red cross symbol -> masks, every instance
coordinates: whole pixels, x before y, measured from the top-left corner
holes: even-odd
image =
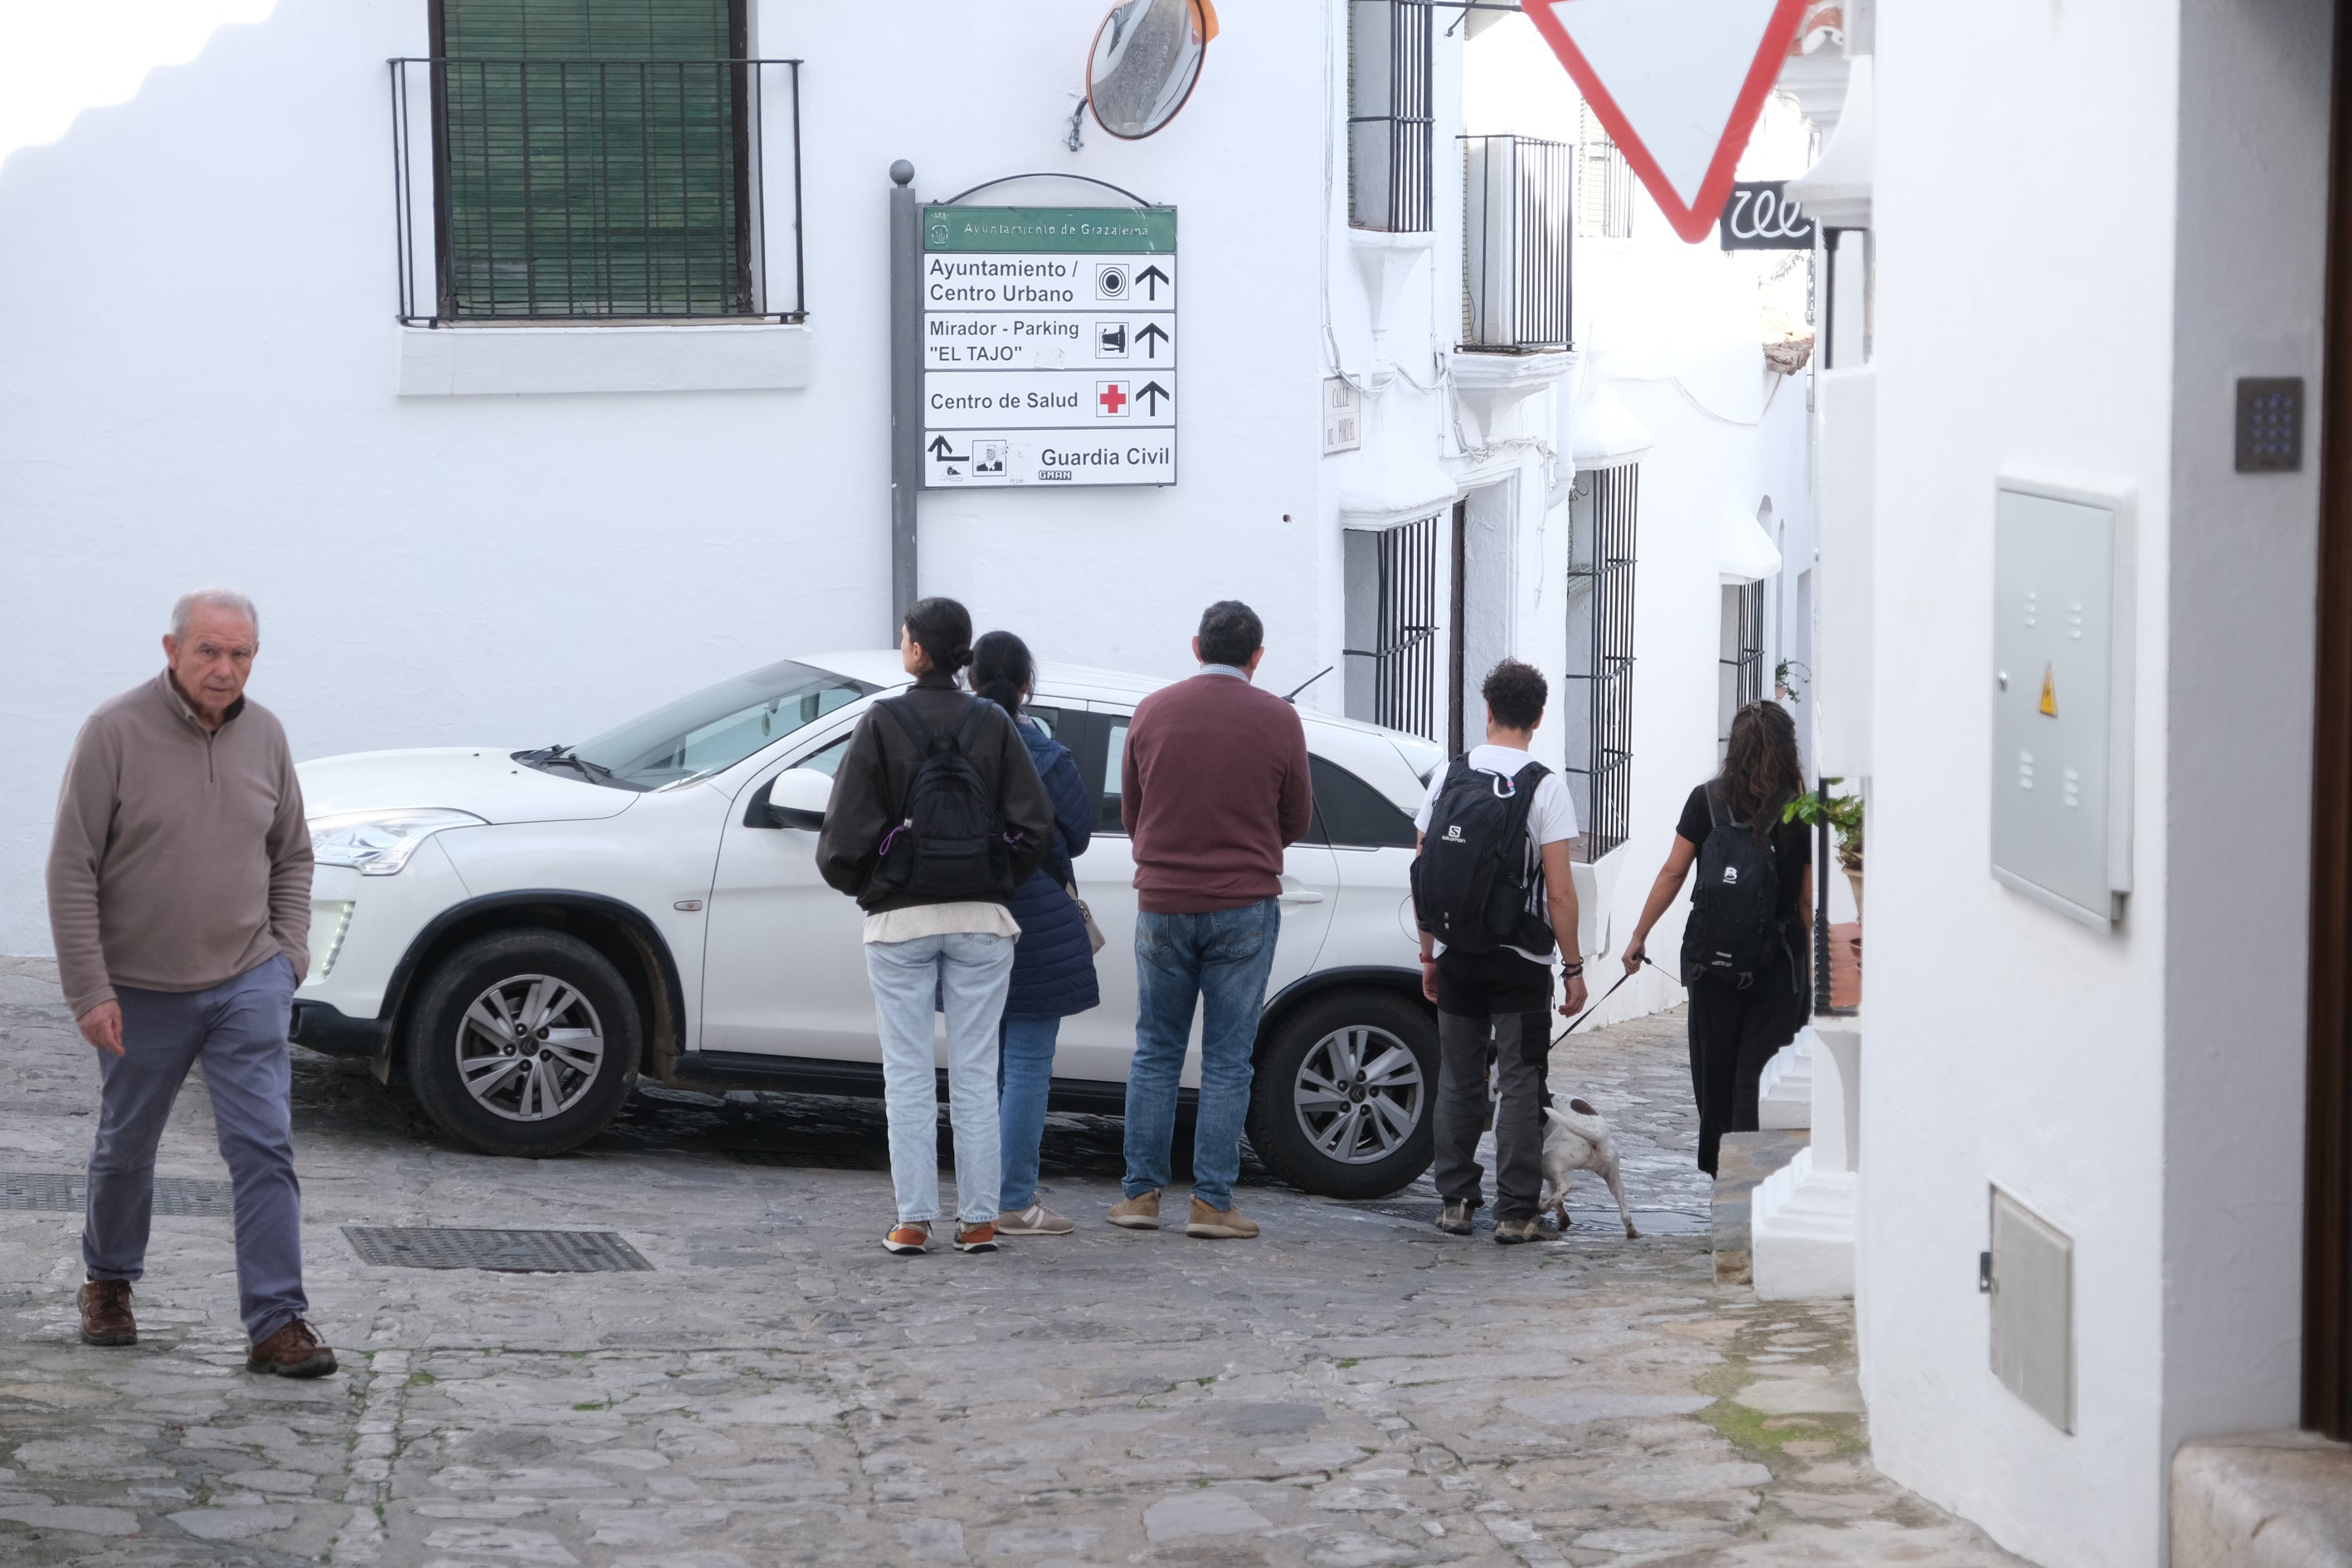
[[[1119,416],[1129,399],[1120,382],[1105,383],[1098,395],[1098,403],[1104,415]]]

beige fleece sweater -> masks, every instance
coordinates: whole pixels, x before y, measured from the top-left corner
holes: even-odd
[[[48,907],[63,991],[76,1017],[114,996],[115,984],[172,993],[203,990],[234,978],[283,951],[301,975],[307,969],[313,858],[301,795],[283,729],[270,712],[240,698],[216,732],[207,732],[165,673],[102,704],[82,727],[68,763],[47,872]]]

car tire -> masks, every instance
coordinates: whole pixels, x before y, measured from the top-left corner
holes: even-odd
[[[1294,1185],[1325,1196],[1350,1199],[1383,1196],[1408,1185],[1426,1169],[1432,1158],[1439,1057],[1434,1016],[1424,1007],[1394,992],[1360,988],[1314,999],[1284,1016],[1257,1063],[1248,1127],[1251,1146],[1273,1174]],[[1349,1066],[1346,1085],[1337,1084],[1338,1067]]]
[[[615,1116],[635,1084],[641,1053],[641,1026],[635,997],[616,967],[588,943],[562,932],[532,928],[478,938],[445,956],[427,975],[405,1032],[406,1073],[417,1099],[436,1126],[455,1141],[485,1153],[541,1158],[567,1152],[593,1136]]]

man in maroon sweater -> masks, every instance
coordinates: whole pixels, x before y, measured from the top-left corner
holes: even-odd
[[[1205,1006],[1189,1237],[1255,1238],[1259,1227],[1234,1209],[1231,1191],[1253,1076],[1253,1048],[1277,940],[1283,849],[1305,834],[1313,813],[1309,765],[1301,722],[1290,704],[1250,684],[1264,653],[1262,622],[1244,604],[1225,600],[1204,611],[1193,646],[1201,674],[1155,693],[1139,704],[1128,731],[1121,765],[1122,817],[1131,837],[1139,908],[1135,941],[1139,1014],[1126,1098],[1124,1201],[1111,1208],[1110,1222],[1129,1229],[1159,1229],[1160,1194],[1168,1181],[1177,1093],[1197,1000]]]

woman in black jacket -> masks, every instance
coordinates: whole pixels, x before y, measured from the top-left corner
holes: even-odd
[[[817,867],[829,886],[855,896],[866,913],[864,941],[883,1060],[897,1217],[883,1244],[895,1254],[925,1252],[939,1205],[933,1016],[945,1011],[958,1194],[958,1251],[994,1251],[999,1162],[996,1097],[998,1031],[1020,927],[1006,905],[1050,847],[1055,815],[1025,747],[1000,707],[959,690],[955,674],[971,660],[970,614],[955,600],[932,597],[910,607],[901,631],[902,666],[916,678],[911,690],[877,702],[860,720],[837,772],[816,851]]]
[[[1091,804],[1071,752],[1022,710],[1034,685],[1034,660],[1021,637],[998,630],[978,639],[971,677],[973,689],[1010,713],[1054,806],[1053,845],[1044,862],[1013,894],[1009,906],[1021,929],[1001,1033],[1000,1084],[1001,1185],[997,1230],[1007,1235],[1064,1235],[1074,1229],[1072,1221],[1036,1200],[1040,1145],[1060,1018],[1097,1005],[1099,997],[1089,932],[1076,897],[1073,858],[1086,850],[1093,826]]]
[[[1629,973],[1644,962],[1646,936],[1675,898],[1710,834],[1727,828],[1748,836],[1759,851],[1769,851],[1777,892],[1768,921],[1769,941],[1754,970],[1729,980],[1707,972],[1686,931],[1682,974],[1689,992],[1687,1022],[1692,1074],[1699,1121],[1697,1164],[1714,1175],[1722,1133],[1758,1129],[1760,1074],[1772,1055],[1790,1041],[1810,1013],[1811,988],[1805,962],[1813,877],[1804,825],[1783,821],[1784,809],[1804,788],[1792,718],[1778,702],[1756,701],[1743,706],[1734,717],[1724,762],[1717,777],[1696,787],[1686,801],[1674,841],[1622,957]]]

